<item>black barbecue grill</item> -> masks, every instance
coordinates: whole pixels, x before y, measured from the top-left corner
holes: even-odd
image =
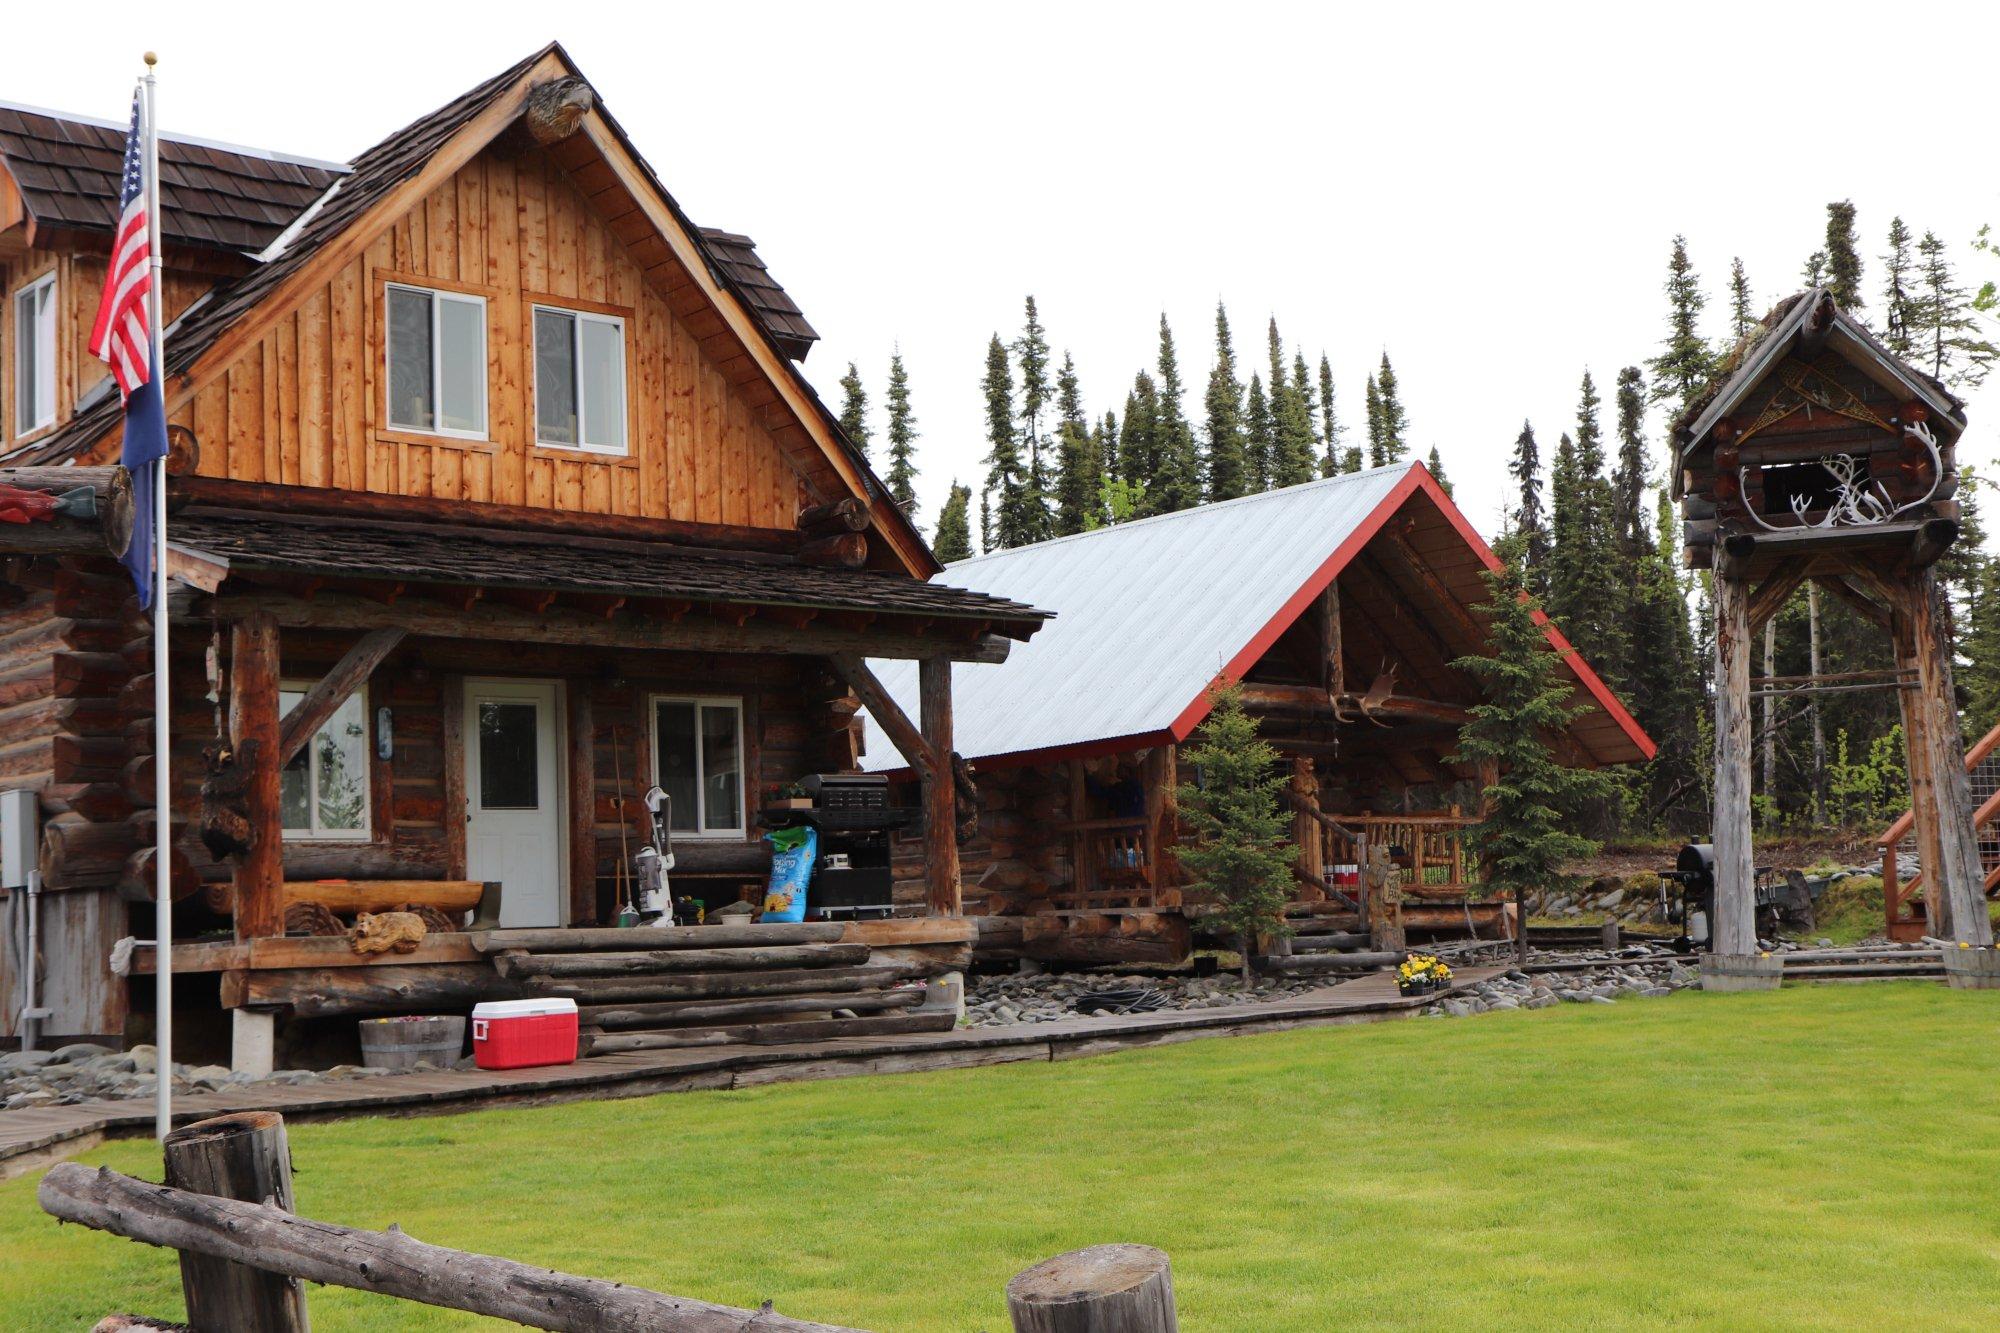
[[[874,774],[818,774],[805,777],[799,786],[814,803],[811,809],[766,809],[761,822],[770,827],[809,825],[819,830],[818,854],[806,898],[809,919],[871,919],[892,915],[891,833],[912,823],[918,812],[890,804],[888,777]]]

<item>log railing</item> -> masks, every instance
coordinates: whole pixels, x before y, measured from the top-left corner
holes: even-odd
[[[375,1232],[300,1217],[291,1211],[291,1156],[282,1117],[267,1111],[204,1120],[175,1131],[165,1144],[168,1185],[76,1163],[57,1164],[41,1179],[37,1202],[53,1217],[178,1252],[189,1321],[194,1329],[256,1329],[268,1333],[307,1333],[304,1281],[341,1286],[544,1329],[676,1333],[860,1333],[853,1329],[789,1318],[772,1311],[735,1308],[424,1243],[395,1227]],[[1115,1245],[1068,1252],[1021,1272],[1007,1286],[1006,1297],[1014,1333],[1178,1333],[1171,1270],[1166,1254],[1142,1245]],[[117,1316],[120,1328],[185,1327],[134,1316]]]
[[[1464,840],[1466,830],[1481,822],[1452,805],[1447,811],[1380,815],[1369,813],[1332,815],[1322,822],[1322,860],[1331,875],[1337,865],[1364,865],[1366,857],[1360,841],[1365,838],[1367,845],[1388,848],[1392,862],[1402,871],[1403,891],[1413,896],[1458,896],[1475,886],[1468,881]]]
[[[1900,879],[1899,848],[1913,833],[1915,816],[1913,810],[1904,812],[1875,842],[1881,857],[1886,930],[1891,939],[1916,940],[1927,928],[1924,914],[1912,906],[1925,889],[1925,876],[1923,866],[1907,881]],[[1993,791],[1986,794],[1973,815],[1975,838],[1985,872],[1984,889],[1989,896],[2000,890],[2000,782],[1995,782]],[[1967,774],[1976,776],[1982,765],[2000,764],[2000,725],[1996,727],[1970,748],[1964,760]]]

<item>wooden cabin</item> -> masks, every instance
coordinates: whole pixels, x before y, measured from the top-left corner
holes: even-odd
[[[981,949],[1076,961],[1176,960],[1187,953],[1201,917],[1175,866],[1174,788],[1187,777],[1178,754],[1207,712],[1209,687],[1219,679],[1243,682],[1247,701],[1289,767],[1298,916],[1314,918],[1314,933],[1357,933],[1363,912],[1357,883],[1364,841],[1389,850],[1400,870],[1409,929],[1506,932],[1510,905],[1484,901],[1462,834],[1475,821],[1486,776],[1454,758],[1458,732],[1481,692],[1453,660],[1487,650],[1484,573],[1497,559],[1425,468],[1415,464],[1350,474],[974,558],[949,567],[943,581],[1052,608],[1058,618],[1003,666],[959,673],[955,717],[957,747],[977,771],[979,831],[963,843],[967,910],[983,914]],[[1579,715],[1553,742],[1567,763],[1591,767],[1649,759],[1655,746],[1596,674],[1549,625],[1550,645],[1565,653]],[[880,663],[881,683],[903,708],[916,696],[914,674],[898,663]],[[870,744],[864,763],[895,771],[897,752]],[[920,863],[910,848],[904,897],[921,896]]]
[[[672,795],[676,894],[758,902],[769,861],[760,814],[804,776],[854,769],[848,672],[868,658],[915,662],[926,682],[912,761],[948,770],[952,662],[999,662],[1045,618],[1024,603],[955,588],[798,368],[818,336],[743,235],[693,224],[564,52],[551,45],[343,164],[164,137],[161,147],[171,471],[173,889],[179,1007],[338,1014],[465,1003],[509,990],[461,932],[477,897],[486,926],[562,928],[606,924],[631,891],[621,868],[646,837],[639,796],[656,781]],[[0,953],[0,1038],[19,1038],[23,957],[40,957],[41,1038],[119,1038],[150,1001],[150,945],[113,970],[118,942],[153,937],[154,769],[150,630],[122,568],[116,522],[0,523],[0,788],[35,792],[41,886],[38,936],[26,950],[25,892],[3,889],[10,938]],[[51,492],[91,476],[117,514],[121,404],[104,368],[87,353],[115,212],[124,126],[0,107],[0,484]],[[953,783],[928,783],[912,836],[932,849],[932,886],[913,913],[957,914]],[[357,959],[336,933],[358,909],[427,911],[431,933],[414,952]]]

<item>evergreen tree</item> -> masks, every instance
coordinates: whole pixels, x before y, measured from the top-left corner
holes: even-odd
[[[1400,463],[1407,454],[1407,415],[1400,401],[1398,383],[1388,355],[1385,350],[1382,355],[1377,380],[1381,420],[1381,456],[1377,466]]]
[[[1605,471],[1606,460],[1599,412],[1601,401],[1588,370],[1581,380],[1578,424],[1573,451],[1571,495],[1558,495],[1556,534],[1549,599],[1552,606],[1561,606],[1560,621],[1574,646],[1619,689],[1626,684],[1633,569],[1621,556],[1621,543],[1612,523],[1616,505]]]
[[[1359,462],[1357,455],[1355,468],[1346,467],[1340,442],[1346,428],[1340,423],[1336,409],[1335,386],[1328,357],[1323,352],[1318,369],[1320,402],[1322,454],[1320,464],[1321,476],[1329,476],[1348,471],[1358,470]]]
[[[1811,253],[1803,266],[1801,274],[1803,285],[1808,288],[1816,288],[1825,285],[1827,278],[1828,256],[1823,248]]]
[[[1160,378],[1155,426],[1155,463],[1146,494],[1145,514],[1168,513],[1194,507],[1202,502],[1199,455],[1193,431],[1183,409],[1183,393],[1172,334],[1164,312],[1160,317],[1158,367]]]
[[[993,550],[993,535],[991,493],[990,489],[982,491],[981,498],[980,520],[981,552]]]
[[[1375,377],[1372,373],[1367,378],[1365,390],[1365,401],[1367,444],[1367,462],[1369,467],[1380,466],[1383,455],[1383,427],[1382,404],[1379,387]]]
[[[2000,723],[2000,559],[1986,557],[1978,561],[1967,604],[1960,616],[1960,652],[1967,662],[1957,681],[1965,700],[1962,718],[1965,739],[1969,744]]]
[[[910,398],[908,379],[903,361],[898,352],[892,355],[886,399],[888,415],[886,435],[889,446],[889,468],[885,480],[894,501],[907,512],[913,512],[916,501],[914,483],[917,472],[914,460],[914,448],[918,435]]]
[[[1863,265],[1858,251],[1855,222],[1856,210],[1851,200],[1828,203],[1825,242],[1825,278],[1828,289],[1841,309],[1856,313],[1865,306],[1862,284]]]
[[[1275,425],[1260,374],[1253,372],[1246,396],[1246,448],[1245,493],[1254,493],[1270,489],[1273,462],[1276,451]]]
[[[1731,304],[1731,343],[1740,343],[1759,322],[1753,308],[1752,295],[1743,263],[1740,257],[1732,258],[1730,286]]]
[[[1539,449],[1530,423],[1525,420],[1516,441],[1508,472],[1518,487],[1520,502],[1513,515],[1512,529],[1520,535],[1528,580],[1538,593],[1545,591],[1550,544],[1550,531],[1544,502]]]
[[[1524,575],[1518,534],[1501,542],[1502,569],[1483,573],[1489,597],[1481,609],[1491,622],[1490,651],[1461,657],[1452,664],[1480,682],[1484,702],[1471,706],[1472,719],[1459,732],[1458,762],[1496,768],[1499,779],[1484,793],[1486,814],[1469,835],[1492,896],[1523,901],[1528,892],[1552,894],[1576,882],[1566,867],[1597,852],[1598,844],[1573,832],[1578,814],[1610,793],[1612,783],[1603,772],[1564,765],[1552,752],[1549,737],[1560,735],[1582,710],[1569,704],[1572,681],[1533,613],[1540,607]]]
[[[867,424],[867,396],[855,362],[849,362],[846,373],[839,382],[842,393],[842,404],[838,419],[842,431],[864,459],[868,458],[871,433]]]
[[[1920,364],[1939,380],[1962,387],[1976,387],[1982,383],[2000,351],[1992,342],[1980,336],[1979,314],[1971,294],[1959,283],[1946,256],[1943,242],[1932,232],[1927,231],[1919,243],[1917,336],[1913,339]]]
[[[1286,936],[1284,909],[1290,897],[1292,855],[1284,840],[1290,822],[1280,809],[1280,793],[1287,780],[1278,772],[1278,752],[1258,735],[1258,723],[1244,708],[1240,685],[1212,691],[1209,712],[1182,758],[1200,773],[1200,782],[1181,785],[1177,793],[1180,818],[1192,836],[1177,848],[1177,858],[1190,888],[1204,894],[1216,905],[1216,921],[1238,938],[1244,984],[1250,982],[1250,960],[1258,936]]]
[[[1207,455],[1207,492],[1209,500],[1225,500],[1245,494],[1248,483],[1243,397],[1245,388],[1238,377],[1232,338],[1224,306],[1219,300],[1216,310],[1216,360],[1209,379],[1205,400]]]
[[[1433,445],[1429,453],[1427,468],[1447,497],[1452,497],[1454,493],[1452,483],[1447,479],[1442,466],[1440,452],[1437,446]]]
[[[1149,373],[1141,369],[1135,376],[1133,388],[1126,400],[1124,420],[1118,448],[1118,475],[1126,485],[1133,515],[1152,512],[1147,506],[1146,496],[1154,480],[1159,450],[1157,424],[1159,397],[1157,386]]]
[[[1632,652],[1622,695],[1643,729],[1657,742],[1658,752],[1642,773],[1633,775],[1634,785],[1643,788],[1643,806],[1635,801],[1634,822],[1648,824],[1664,815],[1685,813],[1690,821],[1706,815],[1699,770],[1706,759],[1701,742],[1705,704],[1703,664],[1698,657],[1688,614],[1688,592],[1679,563],[1679,515],[1669,493],[1663,488],[1658,494],[1653,533],[1638,561],[1638,579],[1631,625]]]
[[[948,497],[939,515],[934,553],[941,563],[948,563],[969,558],[973,554],[971,549],[968,512],[971,496],[970,488],[959,484],[954,480],[949,488]]]
[[[988,491],[996,502],[983,526],[987,527],[986,549],[1005,549],[1029,544],[1046,535],[1047,513],[1041,495],[1034,490],[1023,459],[1016,430],[1012,372],[1006,348],[995,333],[990,339],[983,388],[986,395]]]
[[[1892,218],[1887,238],[1889,252],[1882,257],[1884,273],[1883,309],[1883,342],[1892,353],[1907,359],[1917,354],[1914,338],[1922,318],[1917,285],[1918,277],[1912,252],[1912,237],[1901,216]]]
[[[1271,376],[1269,386],[1270,408],[1273,426],[1273,444],[1269,464],[1269,484],[1273,487],[1293,485],[1312,478],[1315,438],[1311,418],[1310,397],[1302,373],[1304,365],[1302,357],[1297,358],[1291,375],[1286,373],[1278,327],[1273,316],[1268,325],[1268,335]]]
[[[1617,424],[1619,443],[1618,465],[1613,482],[1612,530],[1629,562],[1651,549],[1651,525],[1644,506],[1644,490],[1648,469],[1644,431],[1645,401],[1642,374],[1637,366],[1627,366],[1619,372],[1616,390]]]
[[[1046,431],[1042,417],[1054,390],[1049,374],[1050,352],[1033,295],[1025,297],[1023,331],[1012,347],[1020,369],[1019,421],[1026,494],[1013,512],[1019,539],[1006,544],[1017,545],[1043,540],[1053,532],[1047,502],[1051,488]],[[1002,512],[1003,541],[1006,528],[1006,510]]]
[[[1648,362],[1653,375],[1652,400],[1671,403],[1678,409],[1687,405],[1709,380],[1715,367],[1711,350],[1699,331],[1699,319],[1706,302],[1687,252],[1684,237],[1675,236],[1665,288],[1669,307],[1669,331],[1660,354]]]
[[[1567,618],[1576,590],[1575,564],[1583,544],[1577,518],[1580,480],[1575,443],[1569,431],[1560,435],[1550,470],[1550,548],[1543,596],[1547,603],[1549,614],[1567,627]]]
[[[1058,471],[1055,486],[1054,535],[1069,535],[1099,526],[1105,481],[1104,460],[1099,448],[1101,437],[1092,430],[1085,418],[1081,392],[1072,357],[1067,352],[1057,380],[1059,417],[1057,428]]]
[[[1115,465],[1121,432],[1117,414],[1108,410],[1093,430],[1094,449],[1103,478],[1095,512],[1093,527],[1124,521],[1132,517],[1136,507],[1130,485],[1117,474]]]

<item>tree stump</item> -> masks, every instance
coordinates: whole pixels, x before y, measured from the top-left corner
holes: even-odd
[[[293,1210],[290,1156],[282,1115],[258,1110],[209,1118],[173,1131],[164,1142],[166,1184],[192,1192]],[[244,1265],[183,1250],[179,1252],[182,1282],[190,1326],[197,1330],[257,1329],[266,1333],[306,1333],[309,1327],[302,1281]]]
[[[1136,1244],[1109,1244],[1073,1251],[1048,1259],[1013,1277],[1005,1291],[1014,1333],[1178,1333],[1169,1256],[1158,1248]]]

